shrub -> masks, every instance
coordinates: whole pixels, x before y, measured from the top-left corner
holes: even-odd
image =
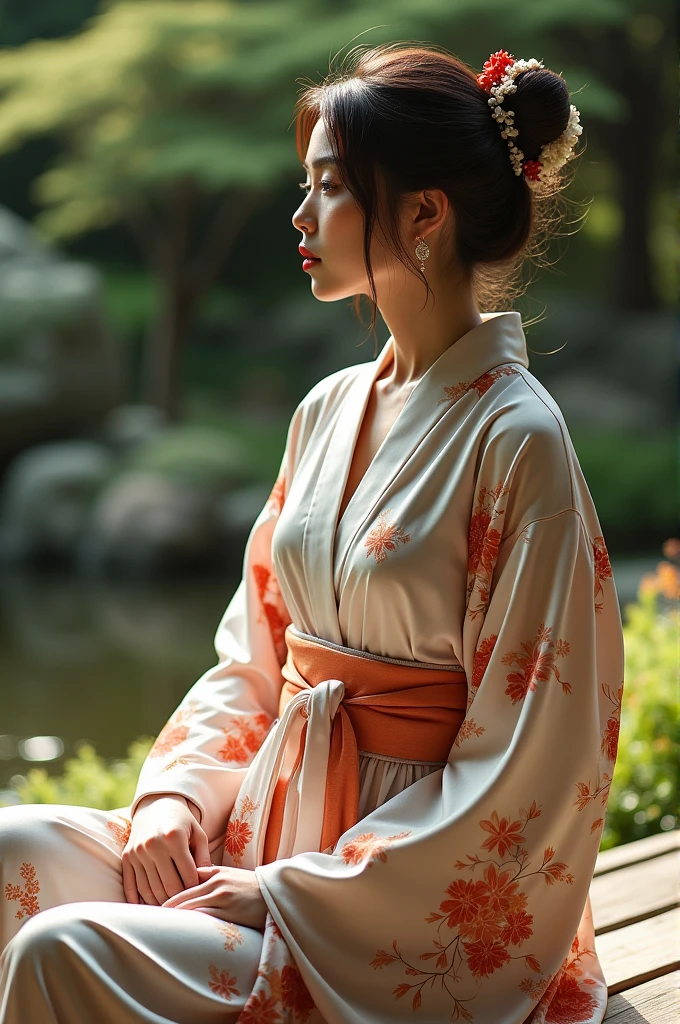
[[[680,737],[680,694],[678,686],[678,656],[680,573],[673,561],[661,561],[655,573],[645,576],[640,583],[636,602],[627,605],[624,611],[625,675],[618,755],[610,793],[601,845],[604,849],[674,828],[678,817],[678,796]],[[680,541],[673,539],[666,542],[662,551],[670,558],[677,559],[680,552]]]
[[[25,778],[16,788],[20,802],[27,803],[66,804],[92,807],[108,810],[128,806],[132,801],[141,766],[153,742],[152,737],[139,737],[131,743],[124,758],[107,760],[97,754],[91,744],[83,743],[78,746],[75,756],[66,760],[63,775],[50,777],[44,768],[36,768],[29,770]]]

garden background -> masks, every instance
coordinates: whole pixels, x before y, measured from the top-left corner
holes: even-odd
[[[564,75],[581,116],[587,146],[570,189],[570,234],[553,242],[552,267],[540,270],[515,306],[526,320],[531,370],[555,396],[565,416],[602,523],[626,626],[626,672],[620,746],[602,848],[672,828],[676,825],[680,706],[678,683],[677,371],[673,333],[677,280],[676,25],[666,0],[435,0],[269,0],[131,0],[103,3],[92,0],[3,0],[0,11],[0,802],[57,801],[113,808],[129,802],[144,753],[191,683],[216,660],[211,637],[238,582],[246,536],[274,481],[291,412],[313,383],[341,366],[373,358],[389,333],[381,323],[371,338],[346,303],[319,303],[302,273],[291,216],[301,200],[292,111],[301,83],[324,77],[331,57],[358,45],[405,39],[443,45],[477,70],[497,48],[540,60]]]

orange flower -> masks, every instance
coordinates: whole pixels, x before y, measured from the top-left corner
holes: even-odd
[[[408,836],[411,832],[405,832],[392,836],[383,837],[371,832],[357,836],[345,843],[342,848],[341,854],[346,864],[356,864],[367,858],[372,862],[379,859],[385,863],[387,859],[386,848],[392,841]]]
[[[468,968],[475,977],[484,977],[490,975],[510,961],[511,957],[503,944],[496,941],[479,941],[471,943],[463,943],[467,958]]]
[[[495,809],[491,815],[491,819],[479,821],[481,828],[490,833],[490,837],[482,844],[482,848],[492,852],[497,846],[499,856],[503,857],[516,845],[524,843],[526,839],[521,835],[522,821],[516,820],[511,822],[506,818],[499,819]]]
[[[471,685],[472,690],[475,691],[480,685],[485,672],[487,668],[497,640],[497,635],[492,635],[481,641],[474,655],[473,662]]]
[[[506,922],[507,922],[501,933],[500,941],[507,945],[513,945],[520,946],[525,941],[531,937],[533,933],[531,926],[533,919],[533,915],[527,914],[524,910],[519,912],[507,914]]]
[[[246,847],[252,840],[253,836],[253,832],[250,826],[245,820],[238,818],[232,818],[228,823],[225,835],[225,847],[228,853],[236,859],[241,857]]]
[[[215,965],[210,965],[209,969],[212,979],[209,983],[210,989],[217,994],[228,1000],[233,996],[237,996],[241,994],[236,986],[236,978],[230,976],[225,970],[219,971]]]
[[[237,944],[242,946],[243,942],[243,938],[241,930],[234,924],[230,922],[224,922],[220,921],[218,925],[219,929],[225,937],[224,948],[230,951],[234,951]]]
[[[305,1019],[315,1007],[314,1003],[297,966],[284,965],[281,972],[282,998],[284,1006],[292,1010],[297,1015],[304,1015]]]
[[[479,883],[482,887],[482,896],[495,911],[503,917],[507,917],[510,913],[522,910],[527,906],[527,895],[519,890],[519,884],[512,880],[511,873],[507,871],[499,871],[495,865],[491,864],[484,871],[484,882]]]
[[[478,914],[480,907],[482,889],[480,882],[457,880],[448,886],[446,892],[451,898],[440,903],[440,909],[444,915],[448,915],[447,924],[451,929],[463,923],[470,923]]]
[[[601,594],[603,594],[602,580],[611,578],[613,574],[612,569],[603,536],[600,535],[594,538],[592,545],[594,560],[595,579],[594,584],[594,592],[595,600]],[[602,610],[603,602],[598,605],[596,600],[595,608],[596,612]]]
[[[122,846],[126,845],[129,839],[131,831],[131,821],[121,815],[119,820],[125,823],[122,825],[113,820],[107,821],[106,826],[116,837],[118,841]]]
[[[617,754],[620,723],[619,719],[611,716],[607,721],[605,731],[601,743],[601,753],[610,761],[614,762]]]
[[[285,476],[283,470],[278,476],[266,503],[266,506],[272,514],[279,515],[283,507],[285,496]]]
[[[556,656],[566,657],[569,653],[569,644],[560,639],[554,642],[551,638],[552,627],[541,623],[533,641],[521,642],[521,652],[510,651],[502,657],[502,663],[508,665],[517,664],[520,670],[507,675],[508,685],[505,690],[506,695],[510,696],[513,704],[525,698],[527,693],[537,689],[537,683],[547,681],[553,673],[566,693],[571,693],[571,684],[562,679],[554,663]]]
[[[292,619],[286,607],[281,594],[278,580],[272,567],[264,564],[256,563],[251,566],[261,606],[268,623],[278,658],[281,663],[285,660],[287,649],[285,641],[285,629]]]
[[[596,1000],[590,993],[581,989],[577,980],[566,972],[562,972],[557,989],[550,1002],[548,1017],[550,1024],[584,1024],[592,1019],[592,1015],[596,1005]]]
[[[239,1016],[239,1024],[278,1024],[283,1020],[277,1008],[277,1003],[274,998],[261,991],[250,996],[243,1010]]]
[[[20,920],[34,915],[40,912],[37,894],[40,890],[40,886],[37,876],[35,866],[29,862],[23,862],[19,872],[25,883],[25,891],[18,885],[7,883],[5,887],[5,897],[7,901],[18,901],[23,909],[17,910],[15,917]]]
[[[366,558],[373,554],[377,562],[383,562],[387,556],[387,551],[395,551],[398,543],[407,544],[411,539],[410,535],[406,533],[395,523],[388,523],[385,518],[391,509],[385,509],[378,516],[377,523],[365,539],[364,546],[368,548]]]

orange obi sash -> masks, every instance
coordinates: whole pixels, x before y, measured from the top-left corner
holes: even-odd
[[[466,713],[467,683],[464,669],[392,659],[342,647],[299,632],[289,625],[284,633],[289,652],[281,672],[286,680],[280,695],[279,718],[288,703],[302,691],[312,690],[324,681],[341,680],[345,692],[332,720],[320,847],[321,853],[335,845],[340,836],[358,821],[359,795],[359,750],[397,759],[445,763]],[[276,860],[283,823],[283,817],[290,778],[301,763],[308,737],[309,714],[304,706],[300,711],[307,720],[302,728],[296,762],[291,771],[277,780],[272,799],[264,843],[263,864]]]

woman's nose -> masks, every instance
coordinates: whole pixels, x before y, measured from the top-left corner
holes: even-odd
[[[305,204],[306,200],[303,200],[299,207],[294,213],[292,217],[292,223],[295,228],[306,234],[311,233],[310,226],[313,222],[311,215],[305,208]]]

